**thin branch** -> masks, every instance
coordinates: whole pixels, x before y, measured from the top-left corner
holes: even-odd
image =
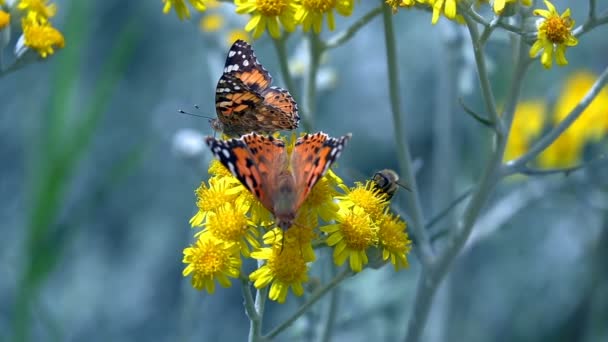
[[[290,317],[278,326],[265,336],[262,338],[270,340],[274,338],[290,326],[301,316],[308,311],[308,309],[326,294],[340,284],[346,278],[353,274],[350,269],[346,269],[339,274],[330,282],[310,296],[306,303],[305,303]]]
[[[469,30],[478,71],[478,76],[486,110],[490,117],[489,119],[494,122],[494,126],[500,133],[503,130],[501,122],[496,109],[496,104],[493,92],[492,91],[485,59],[477,25],[468,15],[462,15],[465,21]]]
[[[332,333],[334,329],[339,303],[339,293],[338,289],[335,289],[329,293],[329,304],[327,312],[327,316],[324,321],[320,336],[320,341],[325,342],[331,341]]]
[[[312,31],[308,35],[310,64],[308,66],[304,79],[303,99],[303,104],[302,106],[304,110],[302,116],[303,127],[305,131],[310,132],[313,130],[314,122],[314,114],[316,110],[316,93],[317,87],[316,82],[321,56],[324,51],[324,48],[319,36]]]
[[[579,37],[586,33],[590,31],[594,28],[601,25],[608,24],[608,11],[604,11],[600,16],[589,17],[586,22],[572,31],[572,34],[577,37]]]
[[[530,148],[530,150],[518,159],[511,161],[506,164],[507,171],[506,174],[513,174],[533,160],[556,140],[564,131],[570,127],[589,105],[602,89],[608,81],[608,66],[601,74],[594,84],[579,103],[558,126],[555,127]]]
[[[594,21],[596,18],[596,0],[589,0],[588,19],[590,21]]]
[[[272,39],[276,50],[280,68],[282,78],[284,83],[286,87],[298,103],[302,100],[299,95],[298,88],[297,90],[292,76],[289,70],[289,58],[286,47],[286,42],[288,38],[288,34],[283,34],[280,38]],[[306,116],[303,113],[302,116]]]
[[[411,186],[412,191],[406,194],[409,198],[411,223],[410,228],[420,248],[416,248],[415,251],[422,264],[429,264],[434,255],[429,239],[428,233],[423,226],[423,219],[422,210],[412,165],[407,136],[404,127],[404,121],[400,103],[400,95],[398,63],[396,48],[396,42],[392,19],[392,12],[389,6],[383,6],[383,17],[388,73],[388,87],[393,118],[393,124],[397,154],[397,159],[401,175],[403,176],[405,183]]]
[[[323,46],[327,49],[335,48],[340,46],[348,41],[362,28],[369,22],[382,12],[382,7],[385,5],[381,5],[375,8],[374,8],[367,13],[362,17],[356,21],[349,27],[343,31],[330,38]]]
[[[443,209],[429,220],[425,225],[427,230],[431,228],[450,212],[454,208],[464,200],[470,196],[474,188],[470,188],[464,192],[451,202],[448,206]],[[435,237],[431,238],[435,240]]]
[[[242,284],[242,289],[244,300],[244,304],[247,315],[250,321],[250,325],[249,336],[248,341],[258,341],[261,335],[261,320],[260,316],[256,310],[254,300],[250,288],[250,284],[248,279],[241,278]]]
[[[491,120],[483,117],[479,114],[478,114],[464,103],[464,100],[461,98],[459,98],[459,102],[465,112],[475,119],[475,120],[488,127],[494,129],[495,127],[495,123]]]
[[[474,21],[480,24],[484,27],[484,30],[490,29],[493,25],[493,21],[489,22],[482,16],[469,6],[465,5],[459,5],[459,9],[464,13],[468,15]],[[521,29],[517,27],[504,22],[505,21],[498,20],[495,25],[502,28],[507,31],[522,36],[525,34]],[[484,42],[480,41],[483,45]]]
[[[582,169],[587,168],[594,166],[600,165],[608,161],[608,158],[604,155],[603,155],[596,158],[572,167],[542,169],[523,166],[519,168],[515,171],[509,174],[517,173],[526,175],[531,176],[539,176],[561,174],[568,176],[572,173]]]

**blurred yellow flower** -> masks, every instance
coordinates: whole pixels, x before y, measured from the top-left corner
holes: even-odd
[[[254,282],[254,286],[259,289],[267,286],[272,283],[269,293],[269,298],[280,303],[284,303],[290,287],[293,293],[297,296],[303,295],[304,289],[302,284],[308,281],[308,269],[307,262],[298,244],[291,244],[287,243],[282,246],[276,244],[268,248],[263,248],[258,251],[252,252],[251,256],[256,259],[261,260],[266,260],[266,264],[261,267],[250,274],[249,279]]]
[[[236,40],[243,40],[248,42],[252,41],[249,35],[245,30],[239,29],[234,29],[230,31],[229,31],[227,35],[227,46],[231,46]]]
[[[236,13],[241,14],[251,13],[251,20],[246,24],[245,29],[248,32],[253,31],[253,36],[256,40],[267,30],[273,38],[279,38],[281,34],[279,23],[282,25],[286,32],[293,32],[296,24],[294,19],[295,11],[295,4],[293,0],[235,0],[236,8]]]
[[[503,159],[505,161],[513,160],[521,156],[528,151],[530,145],[542,132],[545,121],[546,111],[546,105],[544,101],[540,100],[521,101],[517,106],[514,117]]]
[[[493,9],[495,13],[500,15],[503,11],[507,4],[520,2],[523,4],[521,5],[529,6],[532,4],[532,0],[493,0]]]
[[[163,0],[164,5],[163,9],[163,13],[167,14],[170,11],[172,7],[174,7],[179,19],[182,20],[186,18],[190,18],[190,12],[185,0]],[[198,11],[202,11],[206,10],[206,0],[188,0],[191,5]]]
[[[608,132],[608,88],[604,88],[571,126],[551,145],[539,156],[539,164],[543,167],[567,167],[574,166],[581,161],[585,145],[591,142],[595,142],[605,137]],[[593,73],[582,71],[574,74],[567,79],[555,106],[553,121],[555,125],[559,124],[576,106],[592,86],[597,78]]]
[[[315,33],[319,34],[321,32],[323,23],[323,17],[327,14],[327,21],[330,32],[335,29],[334,9],[342,16],[351,16],[354,8],[354,0],[299,0],[298,4],[299,4],[295,17],[298,24],[302,24],[304,32],[309,32],[312,26]]]
[[[214,32],[218,31],[223,27],[224,23],[224,19],[222,15],[220,14],[210,14],[208,15],[204,15],[201,19],[199,25],[200,29],[204,32]]]
[[[20,10],[29,12],[27,16],[41,24],[45,23],[56,14],[57,10],[56,4],[52,3],[49,4],[49,0],[20,0],[17,7]]]
[[[368,262],[366,250],[377,243],[377,235],[378,227],[372,220],[369,214],[364,211],[361,207],[355,206],[348,209],[342,209],[338,214],[338,218],[335,223],[320,228],[322,231],[328,234],[326,242],[328,246],[335,246],[333,255],[334,263],[340,267],[349,258],[350,269],[359,273]]]
[[[407,258],[407,254],[411,251],[411,247],[412,243],[406,231],[406,223],[397,217],[387,213],[385,213],[378,224],[379,228],[378,233],[378,242],[379,246],[382,250],[382,256],[383,260],[390,260],[396,271],[402,268],[407,268],[409,265]]]
[[[6,27],[10,24],[10,14],[2,10],[0,10],[0,30],[4,29]]]
[[[24,40],[24,45],[37,51],[42,58],[44,58],[54,53],[54,48],[64,48],[65,44],[64,38],[60,31],[52,27],[48,21],[43,24],[33,19],[29,15],[22,20],[22,24]]]
[[[533,14],[546,18],[540,20],[540,24],[538,25],[537,40],[532,46],[529,53],[531,58],[535,58],[542,50],[541,59],[541,63],[546,69],[551,68],[553,60],[553,55],[555,52],[555,59],[558,65],[562,66],[569,64],[565,56],[565,51],[567,47],[576,46],[578,41],[571,31],[574,26],[575,22],[570,16],[570,10],[568,7],[561,16],[550,1],[544,0],[545,4],[549,10],[535,9]]]
[[[184,257],[182,262],[188,265],[183,269],[183,276],[186,277],[192,275],[191,283],[193,287],[199,290],[205,289],[208,293],[213,294],[215,290],[215,279],[223,287],[230,287],[231,283],[228,277],[236,278],[240,275],[241,260],[239,254],[238,244],[231,246],[220,240],[208,236],[206,237],[199,237],[195,244],[183,250]]]

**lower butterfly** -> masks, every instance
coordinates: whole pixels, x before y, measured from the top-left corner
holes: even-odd
[[[206,138],[206,142],[215,156],[275,217],[277,226],[284,230],[292,226],[299,209],[308,196],[315,185],[323,176],[332,164],[340,155],[351,135],[348,134],[339,138],[333,138],[322,132],[308,134],[298,138],[290,155],[284,142],[271,136],[266,137],[255,133],[244,135],[240,139],[220,140],[210,137]]]

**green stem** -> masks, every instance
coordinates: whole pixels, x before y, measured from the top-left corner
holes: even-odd
[[[589,17],[586,22],[582,25],[573,30],[572,33],[574,36],[579,37],[586,33],[590,31],[594,28],[601,25],[608,24],[608,11],[604,11],[600,16]]]
[[[429,264],[434,254],[431,247],[428,234],[423,225],[424,221],[416,182],[414,176],[414,172],[410,155],[407,136],[404,127],[403,113],[401,109],[399,95],[400,97],[398,60],[396,50],[396,43],[393,25],[391,8],[388,6],[383,6],[383,17],[388,73],[388,87],[393,118],[393,124],[397,153],[397,159],[401,175],[405,181],[411,188],[412,192],[407,192],[410,217],[411,221],[408,226],[418,243],[415,250],[419,258],[424,265]]]
[[[504,151],[515,108],[525,73],[529,64],[529,58],[524,52],[524,44],[523,39],[519,38],[519,53],[516,64],[511,88],[506,100],[505,111],[503,115],[506,129],[504,134],[496,134],[496,149],[486,164],[479,183],[476,187],[466,208],[463,217],[454,233],[446,242],[445,249],[436,262],[423,270],[417,288],[413,311],[409,321],[405,342],[420,341],[435,293],[442,280],[449,271],[452,264],[470,236],[473,226],[501,175],[500,173]],[[478,59],[478,71],[480,78],[487,77],[487,73],[482,75]],[[474,46],[479,46],[479,42],[473,41]],[[490,93],[481,91],[484,97]],[[482,79],[481,84],[490,83]],[[485,101],[491,102],[490,98]]]
[[[318,35],[313,32],[308,33],[309,43],[309,53],[310,63],[308,67],[307,72],[304,78],[303,103],[303,109],[302,118],[304,130],[308,132],[312,131],[314,126],[314,115],[316,108],[316,80],[321,57],[321,55],[324,51],[323,44]]]
[[[255,341],[259,341],[261,336],[261,318],[257,311],[254,300],[251,293],[249,280],[242,278],[242,289],[244,300],[244,304],[247,315],[250,321],[250,328],[249,332],[248,341],[252,342]]]
[[[596,0],[589,0],[589,4],[588,15],[589,20],[591,21],[596,19]]]
[[[508,163],[505,167],[505,174],[512,174],[518,172],[521,168],[526,166],[529,162],[533,160],[548,147],[567,129],[571,126],[601,91],[608,81],[608,67],[604,69],[604,70],[591,88],[574,109],[570,112],[566,118],[561,121],[559,125],[554,128],[531,147],[529,151],[519,158]]]
[[[350,269],[346,269],[335,277],[332,281],[311,295],[307,302],[302,305],[294,314],[270,332],[263,338],[270,340],[274,338],[290,326],[301,316],[308,311],[308,309],[326,294],[340,284],[343,280],[352,275],[352,271]]]
[[[291,74],[289,70],[289,58],[286,47],[286,43],[288,36],[285,34],[279,38],[273,40],[277,54],[278,58],[281,75],[287,89],[292,95],[296,99],[296,103],[297,102],[301,101],[298,90],[295,85],[294,81]]]
[[[467,25],[472,41],[474,54],[477,66],[480,84],[485,106],[490,119],[494,124],[498,131],[502,133],[503,128],[496,109],[495,99],[492,91],[484,55],[482,42],[480,41],[480,37],[477,25],[468,15],[463,15],[465,21]]]
[[[320,341],[325,342],[331,341],[332,332],[334,327],[338,309],[339,303],[339,293],[338,289],[333,289],[329,294],[327,314],[321,332],[321,336]],[[333,271],[333,264],[330,265]]]
[[[324,45],[326,49],[331,49],[340,46],[348,41],[362,28],[369,22],[381,13],[382,13],[382,9],[385,5],[383,4],[371,10],[345,30],[337,34],[329,39]]]

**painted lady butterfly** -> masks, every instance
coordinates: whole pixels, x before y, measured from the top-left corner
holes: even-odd
[[[216,89],[216,110],[218,118],[212,120],[211,124],[214,129],[220,131],[229,136],[239,136],[252,132],[267,134],[280,130],[292,130],[297,128],[300,119],[296,102],[288,91],[277,87],[271,87],[272,77],[258,61],[251,46],[243,40],[237,40],[229,50],[226,61],[223,74],[219,80]]]
[[[313,187],[323,176],[332,164],[339,156],[351,135],[348,134],[340,138],[333,138],[322,132],[308,134],[297,139],[293,150],[289,156],[284,142],[271,136],[267,137],[253,133],[245,135],[239,139],[232,139],[224,141],[207,136],[206,141],[212,152],[220,161],[275,217],[277,225],[285,231],[292,225],[298,210],[306,199]]]

